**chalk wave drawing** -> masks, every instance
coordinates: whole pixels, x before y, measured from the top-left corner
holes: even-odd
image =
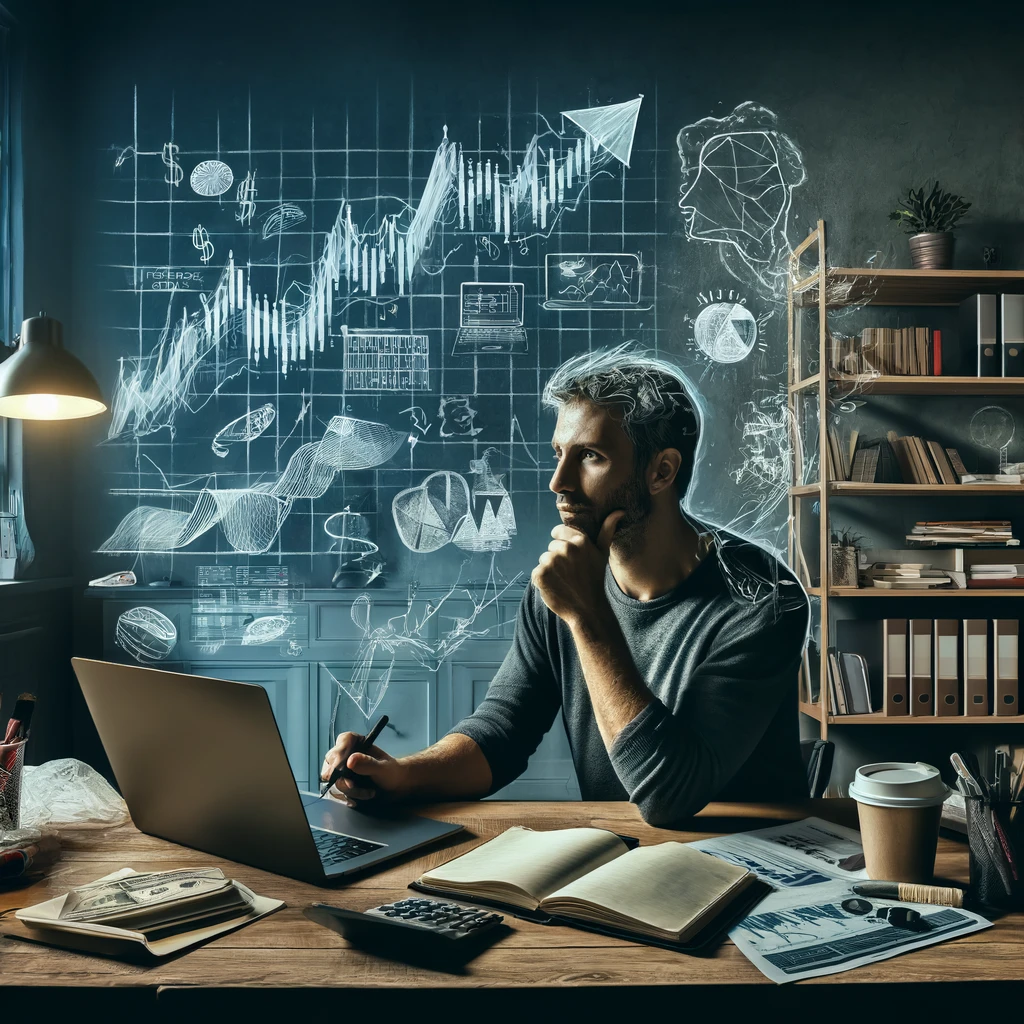
[[[506,550],[517,530],[511,497],[501,482],[501,475],[493,474],[489,461],[498,455],[496,448],[488,448],[480,460],[470,460],[470,470],[477,478],[472,490],[460,474],[450,471],[440,471],[430,474],[419,486],[406,489],[395,496],[392,503],[393,518],[401,540],[409,549],[419,553],[430,553],[452,543],[463,550],[474,552]]]
[[[199,163],[193,170],[190,177],[191,187],[196,194],[206,197],[215,197],[227,192],[233,182],[233,172],[227,164],[219,160],[209,160]]]
[[[164,660],[172,653],[177,641],[177,630],[172,620],[158,610],[145,606],[138,606],[127,610],[118,617],[115,629],[115,642],[139,662],[154,662]]]
[[[264,214],[261,232],[264,240],[269,240],[272,236],[282,234],[301,224],[306,221],[306,214],[300,207],[293,203],[283,203]]]
[[[497,585],[492,555],[491,567],[482,594],[476,594],[457,580],[438,600],[426,602],[419,611],[414,611],[416,598],[412,595],[403,614],[389,618],[384,626],[372,626],[372,602],[370,596],[362,593],[352,604],[350,616],[362,635],[357,662],[351,674],[341,672],[320,661],[320,666],[334,682],[338,691],[328,726],[330,742],[334,741],[338,708],[342,696],[347,696],[367,720],[372,715],[385,695],[399,654],[416,662],[433,673],[467,641],[487,636],[489,629],[472,628],[482,612],[496,603],[508,590],[519,582],[523,574],[519,573],[504,585]],[[453,628],[444,632],[440,639],[427,641],[422,634],[430,620],[439,615],[446,602],[457,593],[473,605],[470,614],[455,617]],[[375,669],[374,662],[380,650],[390,657],[384,669]]]
[[[226,457],[228,453],[228,445],[237,442],[248,442],[260,436],[273,422],[276,416],[276,409],[270,402],[257,409],[242,415],[229,423],[216,434],[211,444],[212,451],[219,457]]]
[[[170,552],[187,546],[219,523],[226,539],[235,552],[255,554],[265,553],[275,540],[296,498],[319,498],[329,489],[338,472],[369,468],[384,463],[396,454],[408,435],[381,424],[338,415],[331,420],[321,440],[304,444],[292,455],[278,480],[238,489],[203,488],[191,511],[140,505],[127,514],[109,538],[97,550],[106,553]]]
[[[785,295],[789,243],[787,233],[793,190],[807,180],[802,155],[793,140],[778,130],[776,114],[764,107],[747,101],[722,118],[707,117],[682,129],[676,138],[682,173],[679,204],[684,216],[686,238],[717,245],[723,266],[738,280],[753,279],[765,293],[777,297]]]

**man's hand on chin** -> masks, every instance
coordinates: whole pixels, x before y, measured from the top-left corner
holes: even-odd
[[[564,525],[556,526],[551,532],[553,539],[530,576],[546,606],[573,628],[593,621],[609,610],[604,588],[605,574],[612,540],[616,527],[626,512],[620,509],[612,512],[605,518],[595,543],[580,530]]]

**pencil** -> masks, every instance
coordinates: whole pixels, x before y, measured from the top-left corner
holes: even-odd
[[[954,887],[943,887],[896,882],[869,882],[853,884],[852,888],[854,893],[861,896],[900,900],[908,902],[921,903],[963,908],[964,891]]]

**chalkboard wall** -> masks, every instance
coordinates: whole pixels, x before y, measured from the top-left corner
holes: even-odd
[[[714,11],[639,5],[345,5],[321,3],[210,5],[185,0],[174,5],[70,4],[67,113],[74,128],[64,175],[74,206],[72,343],[113,401],[113,414],[77,428],[73,526],[77,574],[85,579],[132,566],[144,581],[169,576],[194,585],[198,566],[287,566],[291,583],[310,587],[466,583],[484,590],[529,573],[556,520],[548,487],[552,419],[537,397],[550,370],[575,353],[633,339],[684,366],[703,416],[703,439],[688,508],[778,553],[785,548],[785,253],[824,218],[832,264],[909,266],[905,240],[885,217],[904,189],[936,179],[975,204],[958,233],[956,266],[981,267],[983,245],[998,247],[998,268],[1024,266],[1020,206],[1024,144],[1018,108],[1024,82],[1014,27],[945,26],[914,5],[821,23],[817,8],[730,5]],[[966,420],[978,403],[950,402],[948,415]],[[1019,430],[1008,457],[1022,459]]]

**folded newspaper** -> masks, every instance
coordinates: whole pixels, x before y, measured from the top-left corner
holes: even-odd
[[[283,901],[258,896],[241,883],[226,877],[218,868],[185,869],[141,874],[128,867],[49,901],[16,911],[16,919],[26,928],[27,937],[49,943],[113,955],[143,953],[154,956],[166,956],[253,921],[284,905]]]
[[[728,933],[733,942],[764,975],[778,983],[837,973],[990,927],[992,922],[967,910],[871,897],[869,913],[857,913],[842,906],[853,897],[852,884],[867,879],[859,832],[813,817],[795,823],[694,842],[693,847],[750,869],[776,889]],[[875,915],[878,909],[891,906],[911,906],[921,914],[923,931],[902,929]]]

